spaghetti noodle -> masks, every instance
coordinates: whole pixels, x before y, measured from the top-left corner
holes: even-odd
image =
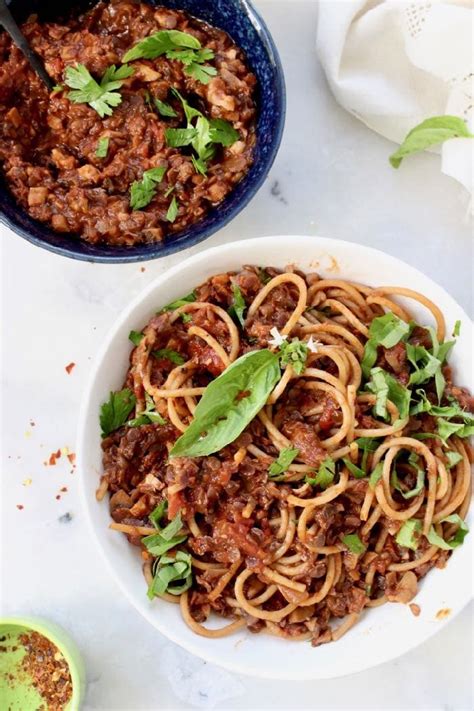
[[[244,267],[240,272],[215,275],[189,296],[160,311],[135,338],[123,391],[110,396],[121,398],[108,410],[116,417],[121,403],[124,417],[103,426],[103,474],[97,497],[110,493],[111,527],[141,549],[150,595],[178,601],[184,620],[196,634],[219,638],[245,627],[296,640],[310,639],[314,646],[340,638],[356,623],[364,609],[390,602],[410,602],[416,594],[419,580],[434,566],[443,568],[453,548],[462,543],[471,492],[469,436],[473,428],[473,399],[466,390],[453,384],[446,358],[453,344],[444,342],[446,327],[439,307],[415,291],[393,287],[375,288],[300,272]],[[253,420],[241,422],[236,434],[205,456],[174,456],[173,447],[202,415],[201,401],[215,379],[238,370],[244,356],[264,348],[279,359],[280,375]],[[416,325],[410,315],[409,300],[427,308],[436,328]],[[255,397],[250,371],[247,388],[236,395],[232,422],[242,417],[241,399]],[[209,412],[199,443],[230,414],[220,412],[217,401],[215,423]],[[212,613],[231,619],[223,628],[206,624]],[[402,305],[391,299],[403,296]]]

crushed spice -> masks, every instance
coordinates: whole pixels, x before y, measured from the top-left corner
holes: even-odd
[[[76,364],[73,361],[66,366],[65,367],[66,372],[69,374],[71,373],[71,372],[74,368]]]
[[[45,637],[37,632],[30,632],[19,636],[26,653],[22,660],[22,668],[32,681],[33,685],[44,701],[48,711],[62,711],[71,699],[72,693],[72,681],[69,669],[65,658],[54,644]]]

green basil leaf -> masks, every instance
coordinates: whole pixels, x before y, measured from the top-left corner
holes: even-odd
[[[392,376],[381,368],[373,368],[371,371],[371,380],[365,388],[376,395],[375,411],[376,415],[385,419],[388,417],[387,404],[388,399],[398,408],[399,416],[402,420],[409,416],[409,406],[411,394],[409,390],[402,385]]]
[[[135,346],[139,345],[144,336],[143,332],[139,332],[132,330],[129,334],[129,339]]]
[[[297,338],[293,338],[292,341],[284,341],[279,348],[281,366],[284,367],[290,364],[296,374],[300,374],[304,371],[309,350],[305,342],[302,341]]]
[[[420,520],[416,519],[409,519],[401,527],[396,537],[397,544],[415,551],[417,550],[419,543],[419,539],[422,528],[422,524]]]
[[[366,472],[351,461],[348,457],[344,457],[342,460],[346,466],[355,478],[366,478]]]
[[[175,557],[164,555],[158,560],[155,570],[153,580],[149,587],[147,594],[150,600],[156,595],[162,595],[166,592],[175,595],[179,595],[186,590],[192,585],[192,562],[191,555],[182,551],[177,551]]]
[[[381,346],[385,348],[390,348],[394,346],[406,337],[410,332],[411,326],[397,317],[393,312],[388,312],[382,316],[375,318],[371,323],[369,329],[369,337],[364,348],[364,353],[361,365],[364,376],[368,378],[371,370],[377,359],[377,347]]]
[[[172,349],[164,348],[166,349],[160,349],[151,352],[153,356],[158,359],[163,358],[168,360],[178,365],[185,363],[185,358],[181,354],[176,351]]]
[[[458,319],[455,323],[452,334],[453,337],[457,337],[460,336],[461,325],[461,321],[459,320]]]
[[[432,146],[440,144],[447,140],[458,137],[473,138],[464,120],[456,116],[447,115],[429,118],[419,124],[408,133],[399,149],[390,156],[389,161],[394,168],[398,168],[404,158],[410,155],[424,150]]]
[[[463,544],[464,539],[469,532],[469,529],[465,521],[462,520],[458,514],[452,514],[441,521],[441,524],[445,522],[450,523],[457,524],[458,528],[453,538],[448,541],[446,541],[436,533],[434,526],[431,526],[427,536],[428,541],[433,545],[435,545],[444,550],[452,550]]]
[[[278,458],[269,466],[268,475],[269,479],[277,479],[287,471],[290,465],[299,453],[299,449],[295,448],[283,448],[279,453]]]
[[[459,462],[463,460],[463,456],[459,453],[454,451],[449,451],[444,453],[448,461],[447,468],[450,469],[457,465]]]
[[[109,434],[118,429],[125,424],[131,411],[135,407],[136,401],[135,396],[130,389],[126,388],[116,392],[110,392],[109,400],[101,405],[100,416],[100,424],[102,432],[102,437],[108,436]]]
[[[470,425],[452,422],[441,418],[439,418],[437,422],[438,425],[437,430],[439,435],[443,441],[445,441],[454,434],[461,438],[467,438],[474,435],[474,425]]]
[[[160,523],[166,512],[168,508],[168,503],[166,499],[163,499],[155,508],[149,515],[148,517],[150,521],[157,529],[161,529]]]
[[[206,456],[218,451],[236,439],[264,405],[268,397],[281,376],[278,357],[267,348],[257,351],[252,351],[240,357],[207,386],[195,410],[193,422],[174,445],[170,453],[170,457],[183,456]]]
[[[395,470],[392,473],[391,479],[393,487],[406,499],[413,498],[421,493],[424,487],[425,477],[425,471],[418,465],[419,457],[413,453],[409,456],[408,461],[415,469],[417,473],[417,480],[413,489],[406,491],[402,488]]]
[[[201,43],[193,35],[175,30],[161,30],[151,35],[140,41],[132,48],[126,52],[122,59],[122,63],[130,62],[140,58],[154,59],[162,55],[171,50],[182,48],[201,49]]]
[[[441,361],[422,346],[414,346],[408,343],[406,347],[408,360],[414,365],[415,371],[410,376],[409,384],[411,385],[424,383],[431,379],[441,368]]]
[[[366,547],[357,534],[346,534],[342,539],[343,544],[347,547],[349,551],[357,555],[360,555],[364,553],[366,549]]]
[[[321,464],[314,477],[310,477],[306,474],[305,481],[313,486],[318,486],[323,489],[325,489],[332,485],[334,481],[336,470],[336,463],[331,457],[327,457]]]
[[[370,488],[375,489],[375,487],[378,482],[382,477],[383,473],[383,462],[379,462],[371,473],[369,480],[369,484]]]
[[[169,311],[173,311],[188,303],[196,302],[197,296],[195,291],[192,292],[185,296],[170,303],[165,306],[158,312],[160,314]]]
[[[247,306],[239,286],[233,282],[232,287],[233,301],[232,305],[229,309],[228,312],[231,317],[235,317],[243,328],[245,325],[245,320],[244,313],[247,307]]]

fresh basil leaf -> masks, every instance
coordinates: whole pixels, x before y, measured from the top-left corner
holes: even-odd
[[[176,198],[174,195],[173,197],[167,211],[166,216],[166,220],[172,223],[175,221],[179,211],[178,203]]]
[[[415,551],[417,550],[419,543],[419,539],[422,528],[422,524],[420,520],[416,519],[408,519],[401,527],[395,539],[397,544]]]
[[[171,105],[153,96],[153,102],[158,111],[161,116],[165,117],[169,117],[173,118],[177,116],[176,112]]]
[[[366,472],[351,461],[348,457],[344,457],[342,460],[346,466],[355,478],[366,478]]]
[[[178,365],[182,365],[185,361],[185,358],[181,354],[176,351],[172,349],[164,348],[166,349],[160,349],[151,352],[153,356],[158,359],[163,358],[168,360]]]
[[[149,515],[148,517],[150,521],[157,529],[161,529],[160,523],[166,512],[168,508],[168,503],[166,499],[163,499],[155,508]]]
[[[154,577],[148,589],[147,594],[150,600],[156,595],[160,596],[166,593],[176,595],[180,595],[192,586],[192,562],[191,555],[182,551],[178,551],[175,557],[163,555],[158,561],[154,573]]]
[[[325,489],[332,485],[334,481],[336,470],[336,462],[330,457],[326,457],[321,464],[314,477],[310,477],[306,474],[305,481],[313,486],[318,486],[323,489]]]
[[[156,184],[161,182],[167,169],[166,165],[161,167],[153,168],[144,172],[140,181],[134,181],[131,186],[130,191],[130,205],[133,211],[141,209],[149,204],[153,198],[156,192]]]
[[[444,550],[452,550],[461,545],[469,531],[469,529],[465,521],[462,520],[458,514],[452,514],[440,522],[443,523],[445,522],[450,523],[457,524],[458,528],[453,538],[448,541],[446,541],[440,536],[437,533],[433,525],[431,526],[427,536],[428,541],[432,544]]]
[[[297,338],[293,338],[292,341],[284,341],[279,348],[281,366],[284,367],[290,364],[296,374],[300,374],[304,371],[309,350],[305,342],[302,341]]]
[[[439,435],[435,433],[426,432],[422,432],[420,433],[410,433],[410,437],[414,439],[420,440],[420,441],[428,439],[441,439]]]
[[[431,379],[440,370],[442,362],[422,346],[414,346],[410,344],[407,344],[406,348],[408,360],[414,365],[415,371],[410,375],[409,384],[412,385],[424,383]]]
[[[364,376],[368,378],[371,370],[377,359],[377,347],[381,346],[385,348],[390,348],[394,346],[406,337],[410,332],[411,326],[399,318],[391,312],[388,312],[382,316],[373,319],[369,328],[369,337],[364,348],[364,354],[361,365]]]
[[[165,306],[158,312],[160,314],[169,311],[173,311],[188,303],[196,302],[197,296],[195,291],[192,292],[185,296],[170,303]]]
[[[362,437],[355,440],[358,446],[358,449],[362,451],[361,469],[365,472],[367,472],[368,456],[373,452],[380,446],[380,442],[376,438],[366,437]]]
[[[430,118],[419,124],[408,133],[399,149],[392,154],[389,159],[391,166],[398,169],[403,159],[409,155],[420,152],[432,146],[437,145],[453,138],[460,137],[473,138],[464,120],[456,116],[445,115]]]
[[[129,339],[135,346],[139,345],[144,336],[143,332],[139,332],[132,330],[129,334]]]
[[[461,325],[461,321],[459,320],[458,319],[455,323],[452,334],[453,337],[457,337],[460,336]]]
[[[364,553],[366,549],[366,547],[357,534],[346,534],[342,539],[343,544],[347,547],[349,551],[357,555],[360,555]]]
[[[391,481],[395,489],[406,499],[414,498],[416,496],[420,494],[424,487],[425,477],[425,472],[419,465],[419,458],[415,453],[411,453],[408,458],[408,462],[415,470],[417,474],[417,480],[414,488],[406,492],[401,486],[397,474],[395,470],[392,472]]]
[[[109,144],[109,138],[107,137],[103,137],[98,140],[97,147],[95,153],[96,156],[100,158],[104,158],[107,156]]]
[[[247,306],[241,291],[237,284],[233,283],[232,286],[233,302],[231,306],[228,311],[229,315],[236,318],[242,327],[243,329],[245,325],[245,320],[244,313],[247,307]]]
[[[408,417],[411,392],[402,385],[392,376],[381,368],[373,368],[371,371],[371,381],[367,383],[365,388],[376,395],[375,414],[384,419],[388,418],[387,403],[389,399],[397,408],[399,412],[399,417],[403,420]]]
[[[278,457],[270,466],[268,470],[268,478],[278,480],[288,469],[290,465],[299,453],[299,449],[295,448],[283,448],[279,453]]]
[[[379,462],[371,473],[369,479],[369,485],[371,489],[375,489],[375,487],[378,482],[382,477],[383,473],[383,462]]]
[[[170,51],[182,48],[201,49],[201,44],[197,38],[190,34],[175,30],[161,30],[149,36],[135,44],[133,48],[129,49],[122,58],[122,63],[130,62],[141,58],[154,59]]]
[[[234,362],[219,376],[208,385],[195,410],[193,422],[174,445],[170,453],[170,457],[183,456],[206,456],[218,451],[236,439],[264,405],[268,397],[281,376],[278,357],[268,349],[263,349],[244,354]]]
[[[445,441],[454,434],[461,438],[467,438],[474,435],[474,425],[452,422],[439,417],[437,422],[438,426],[437,431],[442,440]]]
[[[108,436],[109,434],[118,429],[125,424],[131,411],[135,407],[136,401],[135,396],[130,389],[126,388],[116,392],[110,392],[109,400],[101,405],[100,416],[100,424],[102,432],[102,437]]]
[[[454,451],[446,451],[445,455],[448,461],[447,468],[450,469],[457,465],[459,462],[463,460],[463,456],[459,453]]]

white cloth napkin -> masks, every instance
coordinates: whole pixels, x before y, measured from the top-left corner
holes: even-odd
[[[425,119],[433,116],[449,114],[464,118],[474,134],[473,91],[474,60],[473,43],[474,8],[472,0],[444,0],[409,2],[401,0],[321,0],[317,37],[317,50],[331,88],[339,103],[373,130],[398,143],[402,142],[408,131]],[[441,171],[459,181],[470,193],[472,210],[474,139],[456,138],[441,145]]]

